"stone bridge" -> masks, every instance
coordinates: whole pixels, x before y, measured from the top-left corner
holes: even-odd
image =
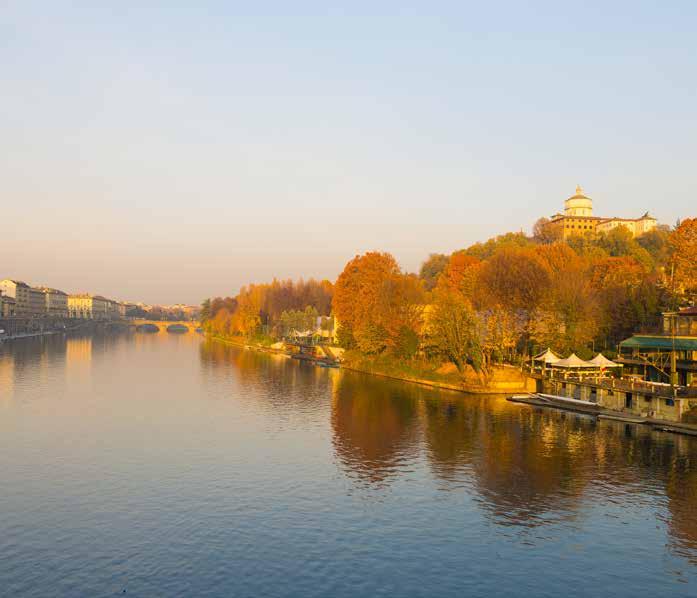
[[[137,327],[146,324],[150,324],[159,328],[160,332],[166,332],[168,326],[175,325],[179,325],[187,327],[190,332],[195,332],[201,325],[199,321],[161,321],[145,319],[138,319],[130,320],[130,324]]]

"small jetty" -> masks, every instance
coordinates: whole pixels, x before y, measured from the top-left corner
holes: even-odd
[[[570,411],[592,416],[598,420],[623,422],[629,424],[650,426],[654,430],[688,435],[697,436],[697,426],[647,417],[643,417],[617,411],[608,410],[595,403],[561,396],[538,393],[528,393],[507,397],[507,401],[541,407]]]
[[[339,368],[339,359],[335,353],[336,350],[329,346],[326,338],[322,337],[319,331],[307,331],[301,332],[294,330],[283,340],[283,346],[293,359],[311,363],[324,368]]]
[[[598,419],[605,420],[612,420],[626,423],[641,424],[645,424],[649,422],[637,416],[627,415],[619,413],[616,414],[612,413],[602,413],[598,415]]]

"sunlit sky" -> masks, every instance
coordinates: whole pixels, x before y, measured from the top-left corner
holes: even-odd
[[[10,276],[71,291],[89,291],[123,299],[162,303],[199,302],[205,296],[235,293],[241,284],[279,277],[335,277],[356,253],[377,249],[391,251],[406,270],[414,271],[430,252],[448,252],[510,230],[529,230],[538,217],[558,211],[579,182],[594,200],[598,215],[638,217],[649,209],[662,223],[697,214],[697,2],[530,2],[345,2],[343,8],[324,2],[0,2],[0,191],[1,195],[0,278]]]

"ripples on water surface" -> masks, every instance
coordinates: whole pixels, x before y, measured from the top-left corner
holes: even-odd
[[[141,596],[420,596],[697,595],[697,439],[510,404],[500,398],[463,396],[337,370],[319,369],[287,359],[204,342],[198,335],[137,335],[28,339],[0,346],[0,596],[13,596]]]

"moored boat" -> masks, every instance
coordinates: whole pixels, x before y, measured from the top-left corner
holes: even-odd
[[[540,393],[531,393],[527,395],[514,395],[507,398],[508,401],[546,407],[551,407],[578,412],[592,414],[597,414],[601,411],[601,407],[595,403],[590,402],[557,395],[552,395]]]
[[[598,415],[598,419],[618,421],[626,423],[643,424],[647,424],[649,423],[645,418],[637,417],[639,416],[625,415],[620,413],[616,414],[606,413],[602,413]]]

